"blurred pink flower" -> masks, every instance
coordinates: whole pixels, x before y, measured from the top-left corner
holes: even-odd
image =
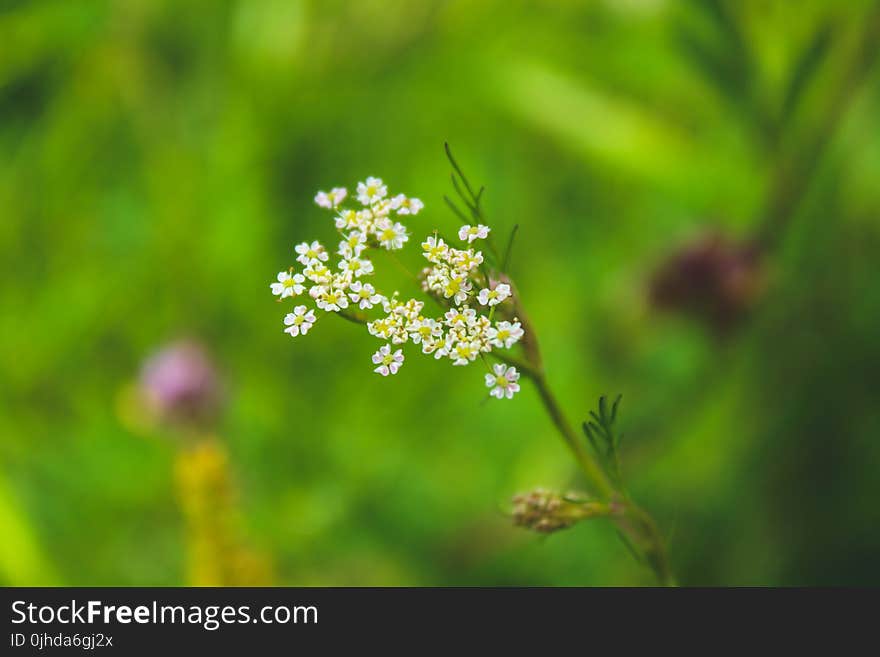
[[[169,344],[153,354],[144,363],[140,378],[140,386],[143,396],[151,411],[161,421],[178,426],[207,428],[214,423],[222,410],[224,398],[222,382],[214,364],[204,347],[195,341],[188,340]]]

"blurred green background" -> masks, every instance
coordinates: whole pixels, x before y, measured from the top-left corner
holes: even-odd
[[[144,358],[168,340],[195,336],[212,351],[227,383],[230,405],[218,432],[229,451],[245,536],[274,563],[275,583],[296,585],[518,585],[651,584],[651,574],[634,562],[607,525],[595,521],[543,538],[509,526],[509,496],[539,486],[562,490],[580,485],[569,456],[529,385],[512,402],[486,402],[481,371],[451,367],[412,352],[400,374],[385,380],[372,373],[369,358],[379,344],[362,328],[326,317],[306,339],[286,336],[267,284],[294,260],[293,245],[305,239],[333,240],[332,224],[311,200],[316,190],[381,175],[393,191],[420,197],[427,209],[407,223],[414,236],[402,257],[415,267],[420,236],[457,225],[441,198],[450,188],[442,143],[448,139],[472,179],[486,185],[487,216],[500,236],[521,225],[512,270],[543,346],[548,375],[572,420],[581,420],[602,393],[623,393],[624,469],[632,491],[663,527],[680,583],[707,585],[880,585],[880,87],[874,62],[880,22],[876,2],[817,0],[406,1],[401,0],[0,1],[0,336],[0,584],[171,585],[186,583],[186,541],[174,477],[175,438],[135,431],[120,414],[120,394],[135,380]],[[761,292],[736,312],[736,327],[720,330],[694,313],[656,310],[647,293],[657,270],[707,233],[760,247]]]

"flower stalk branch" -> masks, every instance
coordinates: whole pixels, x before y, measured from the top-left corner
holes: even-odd
[[[634,503],[623,488],[620,480],[619,465],[615,449],[612,469],[613,481],[599,460],[588,451],[586,443],[567,418],[556,396],[548,384],[536,332],[522,304],[522,300],[509,274],[509,267],[513,244],[519,228],[518,224],[512,229],[501,259],[490,235],[485,237],[485,242],[496,263],[498,279],[504,281],[513,290],[514,312],[525,333],[520,343],[527,358],[522,360],[506,351],[493,351],[491,355],[514,368],[533,383],[548,415],[571,452],[588,482],[590,488],[599,500],[610,505],[614,512],[610,514],[623,540],[639,560],[647,564],[654,573],[659,584],[666,586],[675,584],[663,538],[656,524],[649,514]],[[446,155],[453,169],[452,180],[455,191],[479,226],[487,223],[481,204],[484,186],[475,194],[461,167],[455,159],[448,144],[445,144]],[[465,225],[463,230],[471,228],[465,215],[452,200],[446,197],[447,204]]]
[[[574,457],[585,477],[592,492],[601,500],[616,506],[617,512],[610,516],[625,543],[629,546],[637,558],[643,561],[653,572],[661,586],[675,586],[675,580],[668,557],[663,537],[652,517],[630,499],[628,495],[613,484],[598,461],[587,449],[585,443],[565,415],[559,402],[549,385],[542,366],[523,361],[504,352],[497,352],[495,357],[516,367],[524,377],[532,381],[548,415]],[[537,341],[532,331],[533,344],[537,350]],[[523,319],[524,325],[529,323]]]

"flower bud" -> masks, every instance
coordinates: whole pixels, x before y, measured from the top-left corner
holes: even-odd
[[[590,500],[584,495],[579,493],[571,493],[563,495],[539,488],[530,492],[516,495],[512,499],[513,506],[512,517],[515,525],[541,533],[549,533],[570,527],[578,521],[592,517],[609,515],[612,511],[608,505]]]

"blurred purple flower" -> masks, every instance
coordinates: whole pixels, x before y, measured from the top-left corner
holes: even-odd
[[[733,241],[718,233],[701,238],[673,253],[653,275],[650,285],[650,300],[656,308],[686,313],[696,317],[720,333],[725,333],[739,323],[753,304],[761,291],[763,276],[760,254],[754,246]]]
[[[160,421],[184,427],[208,428],[215,422],[223,406],[223,387],[214,364],[203,346],[193,341],[179,341],[162,348],[147,359],[141,371],[140,387],[150,409]]]

